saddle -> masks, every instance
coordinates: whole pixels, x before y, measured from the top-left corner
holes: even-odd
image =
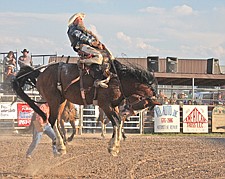
[[[101,65],[97,64],[93,64],[95,63],[89,65],[85,64],[85,59],[94,57],[90,54],[86,54],[85,52],[79,51],[79,53],[78,53],[80,57],[77,64],[78,65],[79,73],[79,77],[78,77],[70,82],[70,84],[65,88],[65,92],[68,88],[68,87],[77,82],[80,80],[80,86],[81,96],[85,105],[86,105],[85,90],[83,86],[83,78],[84,74],[90,74],[95,80],[93,86],[95,87],[95,91],[94,95],[93,104],[97,105],[97,100],[96,102],[97,96],[98,90],[97,90],[99,87],[104,88],[108,88],[108,84],[111,78],[111,77],[115,77],[116,75],[111,73],[110,70],[110,64],[106,61]],[[61,69],[60,65],[59,64],[59,69]],[[59,85],[58,85],[59,87],[61,86]]]
[[[83,75],[86,74],[90,74],[95,80],[93,85],[95,88],[93,103],[94,105],[98,105],[97,97],[98,93],[98,89],[99,87],[104,88],[108,88],[108,85],[107,85],[109,82],[111,77],[110,72],[110,65],[107,63],[101,64],[103,65],[94,64],[88,65],[84,63],[84,61],[85,59],[80,58],[78,61],[78,65],[80,76],[79,74],[80,80],[80,86],[81,96],[85,106],[86,104],[85,94],[85,90],[83,87]]]
[[[81,58],[78,61],[78,67],[80,71],[80,77],[82,77],[82,74],[89,74],[95,79],[94,84],[94,85],[96,88],[100,87],[104,88],[108,88],[107,82],[108,84],[109,82],[111,77],[110,68],[110,64],[106,62],[105,62],[101,65],[97,64],[93,64],[89,65],[85,64],[85,59]]]

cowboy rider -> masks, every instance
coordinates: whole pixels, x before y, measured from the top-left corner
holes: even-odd
[[[111,54],[105,47],[98,39],[95,34],[94,34],[89,30],[87,30],[83,22],[85,15],[84,13],[77,13],[70,17],[70,18],[68,22],[68,29],[67,33],[74,51],[78,53],[78,54],[81,58],[79,63],[85,63],[86,65],[90,65],[94,71],[94,78],[96,78],[95,85],[98,86],[100,85],[101,87],[106,88],[109,86],[106,84],[109,80],[108,78],[108,81],[104,80],[102,80],[102,72],[99,68],[107,58],[112,60],[113,56]],[[108,53],[104,53],[105,50]],[[106,67],[106,70],[108,70],[108,67]]]

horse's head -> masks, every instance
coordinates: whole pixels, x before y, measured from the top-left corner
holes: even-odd
[[[135,95],[142,99],[138,101],[142,101],[142,103],[148,103],[149,107],[159,103],[155,100],[155,99],[157,95],[157,81],[153,74],[153,73],[150,72],[139,67],[133,65],[129,66],[122,64],[116,60],[113,61],[114,69],[112,69],[115,73],[115,69],[117,72],[121,83],[122,91],[122,92],[125,98],[129,98],[133,95]]]
[[[153,109],[155,105],[159,105],[162,104],[158,102],[155,97],[147,98],[149,97],[142,97],[137,95],[133,95],[129,97],[127,101],[127,103],[130,107],[131,109],[135,110],[139,110],[143,109],[148,108],[151,110]]]
[[[122,93],[123,93],[124,98],[128,99],[127,102],[128,102],[130,107],[134,110],[139,110],[143,109],[148,108],[151,110],[153,109],[155,105],[160,105],[160,103],[156,100],[157,98],[157,81],[153,74],[153,73],[150,72],[133,65],[129,66],[127,66],[115,60],[112,65],[114,65],[114,70],[113,68],[114,73],[116,71],[120,80]]]

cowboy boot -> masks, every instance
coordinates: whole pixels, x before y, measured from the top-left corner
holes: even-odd
[[[92,64],[92,68],[94,72],[94,77],[96,80],[94,82],[94,86],[97,87],[101,86],[103,88],[108,88],[108,85],[106,83],[109,81],[105,79],[103,81],[102,79],[104,78],[101,68],[100,70],[100,66],[96,64]]]

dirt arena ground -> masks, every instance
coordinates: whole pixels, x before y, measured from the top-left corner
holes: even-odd
[[[32,136],[27,134],[18,134],[6,135],[0,134],[0,178],[43,178],[47,179],[78,178],[109,178],[116,179],[151,178],[160,179],[164,178],[168,179],[185,178],[191,179],[196,178],[225,178],[225,136],[213,135],[204,136],[176,135],[128,135],[127,140],[121,143],[121,151],[118,157],[111,156],[107,151],[107,147],[110,136],[108,134],[106,139],[102,139],[99,134],[85,134],[81,136],[77,136],[67,147],[67,154],[60,157],[54,158],[51,149],[51,140],[44,135],[41,142],[34,152],[31,159],[25,159],[25,153],[31,141]]]

